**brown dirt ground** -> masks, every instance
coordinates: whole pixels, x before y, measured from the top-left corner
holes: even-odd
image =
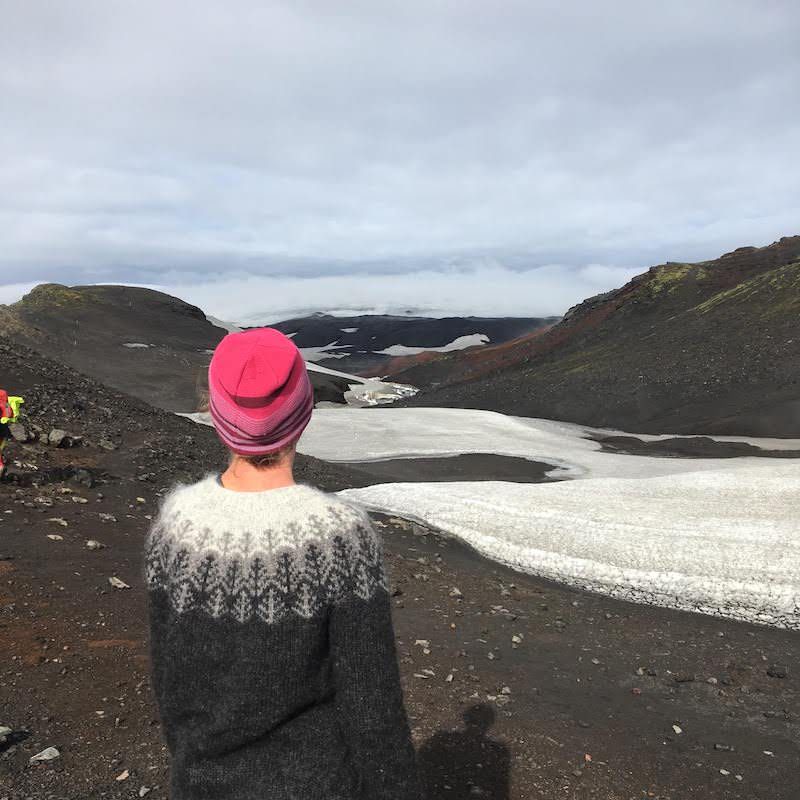
[[[566,589],[495,566],[453,541],[400,519],[375,517],[385,539],[394,596],[396,633],[409,713],[429,798],[616,800],[683,800],[694,795],[709,800],[796,800],[800,759],[799,634],[620,602]],[[138,481],[123,452],[45,450],[39,445],[15,452],[57,468],[79,459],[110,476],[94,489],[58,480],[40,487],[6,483],[0,486],[0,702],[0,723],[16,731],[0,751],[0,799],[137,798],[141,786],[150,788],[149,798],[167,797],[168,762],[150,689],[141,550],[148,521],[167,482]],[[306,460],[301,465],[302,478],[331,489],[341,479]],[[29,767],[29,757],[52,744],[62,756],[49,764]],[[113,590],[107,580],[119,576],[131,589]],[[101,540],[105,549],[88,551],[86,539]],[[112,514],[117,521],[103,521],[99,513]]]

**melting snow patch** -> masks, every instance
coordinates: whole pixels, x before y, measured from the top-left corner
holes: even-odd
[[[485,410],[425,409],[386,409],[369,415],[354,409],[318,410],[299,445],[302,452],[332,461],[361,461],[482,452],[521,457],[552,464],[551,476],[579,480],[542,484],[495,482],[386,484],[342,493],[375,509],[415,519],[462,539],[486,556],[520,570],[574,586],[630,600],[800,629],[800,539],[796,534],[800,499],[800,461],[757,458],[713,459],[663,458],[603,452],[599,443],[587,438],[594,430],[556,421],[509,417]],[[754,445],[770,448],[771,440],[749,439]]]
[[[783,463],[779,466],[742,466],[732,469],[637,479],[608,478],[545,484],[487,483],[384,484],[340,493],[374,509],[419,520],[461,539],[489,558],[524,572],[619,598],[800,630],[800,540],[797,536],[798,498],[800,494],[800,465]]]
[[[490,453],[523,458],[551,464],[553,468],[547,475],[557,478],[629,477],[633,478],[654,477],[679,473],[738,468],[744,464],[766,467],[775,462],[756,458],[719,459],[705,458],[667,458],[603,452],[600,443],[588,438],[595,430],[578,425],[547,420],[512,417],[489,411],[439,408],[389,408],[378,414],[363,414],[357,409],[317,410],[300,443],[301,452],[330,461],[364,461],[382,459],[447,456],[468,453]],[[750,439],[752,443],[763,446],[772,440]]]
[[[242,328],[232,322],[220,319],[206,314],[206,318],[211,324],[223,329],[230,333],[242,331]]]
[[[148,348],[152,345],[144,343],[132,342],[130,343],[123,343],[123,347],[131,349],[137,349]]]
[[[332,358],[342,358],[350,354],[346,353],[335,352],[338,350],[349,350],[352,345],[340,345],[335,341],[323,346],[299,348],[303,358],[307,361],[314,361]]]
[[[487,334],[472,334],[459,337],[446,345],[438,347],[420,347],[408,346],[397,344],[375,352],[381,354],[392,356],[397,356],[414,355],[425,352],[449,352],[486,344],[491,340]]]

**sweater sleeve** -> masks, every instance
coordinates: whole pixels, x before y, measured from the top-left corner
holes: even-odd
[[[417,800],[421,797],[413,747],[403,701],[391,614],[391,601],[383,580],[379,585],[368,599],[353,593],[336,602],[331,610],[329,631],[334,673],[337,711],[346,738],[361,779],[363,800]],[[361,565],[374,573],[383,571],[382,554],[378,536],[368,521],[362,535],[372,537],[373,545],[368,548],[373,564]]]

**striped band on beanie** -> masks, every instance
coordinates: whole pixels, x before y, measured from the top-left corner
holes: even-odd
[[[212,421],[221,440],[229,449],[240,455],[255,456],[271,453],[298,439],[310,420],[313,409],[313,390],[302,355],[292,341],[279,331],[267,327],[227,335],[219,344],[209,366],[209,404]]]

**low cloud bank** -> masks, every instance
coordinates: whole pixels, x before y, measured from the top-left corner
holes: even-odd
[[[579,268],[552,265],[526,271],[514,271],[493,264],[466,271],[441,272],[431,271],[411,272],[403,275],[363,274],[301,278],[291,277],[244,276],[197,284],[179,284],[157,287],[197,305],[217,317],[247,324],[267,323],[320,311],[340,314],[411,313],[428,316],[468,315],[481,316],[538,316],[561,315],[571,306],[588,296],[620,286],[641,270],[603,265],[589,265]]]
[[[469,270],[439,271],[429,270],[396,274],[354,274],[312,277],[238,275],[218,280],[187,283],[139,284],[171,294],[196,305],[215,318],[243,324],[264,324],[320,311],[342,315],[411,313],[426,316],[542,316],[561,315],[571,306],[590,296],[622,285],[643,269],[594,264],[576,268],[559,265],[550,265],[524,271],[511,270],[499,265],[481,265]],[[0,284],[0,303],[15,302],[36,284]]]

